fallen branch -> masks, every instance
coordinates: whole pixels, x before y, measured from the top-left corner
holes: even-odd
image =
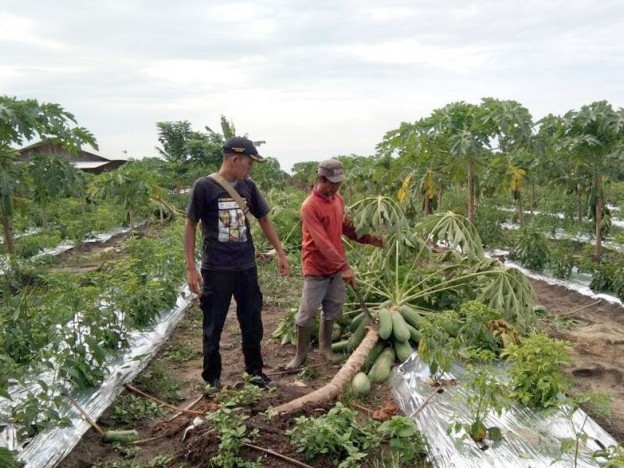
[[[188,411],[194,406],[201,401],[204,397],[205,396],[201,395],[197,398],[184,408],[183,408],[166,421],[170,422],[174,420],[183,414],[184,414],[184,412]]]
[[[296,466],[307,468],[314,468],[311,466],[306,464],[299,461],[278,453],[270,449],[266,449],[249,443],[243,443],[243,445],[247,447],[270,455],[287,462]]]
[[[128,390],[153,401],[163,406],[167,407],[176,411],[177,412],[181,412],[198,415],[203,415],[206,413],[187,409],[181,409],[175,406],[165,402],[136,388],[129,384],[123,384]]]
[[[327,366],[327,363],[324,362],[322,363],[310,365],[306,365],[299,367],[295,369],[280,371],[268,373],[265,375],[269,376],[273,376],[285,374],[291,374],[300,372],[308,368],[314,368],[318,367]]]
[[[363,411],[364,411],[370,415],[371,414],[375,411],[354,401],[353,401],[349,404],[352,406]]]
[[[279,415],[292,413],[300,409],[306,404],[317,404],[329,401],[335,398],[345,389],[348,384],[361,368],[373,348],[378,340],[378,331],[369,329],[364,339],[334,377],[327,385],[308,394],[274,408],[275,414]]]
[[[575,313],[587,308],[591,307],[598,304],[603,300],[601,299],[599,299],[594,302],[581,306],[570,311],[563,315],[565,315],[570,316]]]

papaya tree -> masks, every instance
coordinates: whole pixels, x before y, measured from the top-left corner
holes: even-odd
[[[11,218],[13,214],[13,198],[20,181],[20,170],[16,167],[17,147],[37,137],[43,140],[51,140],[63,147],[73,152],[77,152],[81,145],[87,144],[96,149],[97,145],[94,136],[84,128],[75,126],[76,122],[75,116],[62,108],[59,104],[51,103],[40,103],[34,99],[19,100],[13,97],[0,96],[0,198],[2,202],[0,209],[0,215],[8,254],[11,259],[15,258],[15,250],[11,224]]]
[[[433,134],[423,118],[413,124],[402,123],[398,129],[386,133],[382,141],[377,147],[378,152],[383,155],[397,155],[394,165],[394,170],[390,178],[398,177],[402,182],[396,197],[411,210],[415,210],[419,204],[424,215],[431,214],[435,206],[441,209],[443,193],[449,187],[454,174],[448,172],[448,142],[441,134]]]
[[[33,158],[29,165],[28,170],[33,188],[33,200],[40,206],[42,225],[44,229],[48,229],[48,208],[52,202],[59,199],[63,196],[67,196],[76,193],[84,180],[80,171],[76,169],[67,161],[62,156],[54,154],[36,154]]]
[[[602,255],[602,225],[605,206],[604,182],[611,176],[621,177],[624,160],[624,109],[615,110],[608,101],[598,101],[581,107],[580,111],[570,111],[563,116],[564,129],[559,146],[563,154],[570,157],[569,163],[571,167],[577,167],[582,178],[590,181],[591,185],[587,189],[592,194],[595,229],[595,247],[594,258],[599,259]]]
[[[91,190],[96,197],[113,202],[120,206],[125,212],[128,223],[131,230],[135,228],[136,224],[136,218],[139,211],[149,206],[152,197],[154,176],[144,171],[141,165],[134,161],[126,164],[121,168],[115,171],[100,174],[96,180],[95,185]]]
[[[532,150],[533,122],[530,111],[515,100],[501,100],[489,98],[483,98],[481,106],[483,110],[483,123],[490,128],[495,138],[498,142],[498,148],[493,152],[500,168],[502,163],[505,183],[501,184],[498,177],[492,182],[502,186],[503,190],[512,192],[517,208],[517,214],[520,225],[524,224],[524,208],[523,191],[525,179],[535,164],[535,154]]]

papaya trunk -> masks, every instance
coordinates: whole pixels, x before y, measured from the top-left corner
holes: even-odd
[[[10,220],[9,216],[2,209],[1,217],[5,240],[7,253],[9,257],[13,260],[16,255],[13,233],[12,232]]]
[[[602,254],[602,229],[601,229],[603,214],[602,186],[601,176],[597,175],[595,178],[595,189],[596,193],[595,212],[595,233],[596,241],[594,257],[597,261],[601,258]]]
[[[330,401],[337,397],[346,387],[351,380],[360,370],[366,359],[374,347],[378,340],[378,334],[376,330],[370,329],[364,339],[330,382],[325,386],[299,398],[283,404],[274,408],[275,413],[279,415],[293,413],[300,409],[307,404],[318,404]]]
[[[468,164],[468,178],[467,182],[468,186],[468,218],[471,223],[474,223],[475,219],[475,201],[474,170],[473,163],[469,159]]]

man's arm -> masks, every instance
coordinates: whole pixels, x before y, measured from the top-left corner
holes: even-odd
[[[344,271],[350,268],[345,258],[338,251],[332,242],[329,240],[326,229],[321,222],[317,212],[309,206],[304,206],[301,211],[301,216],[302,222],[309,233],[318,251],[322,253],[324,257],[324,267],[330,271]]]
[[[285,277],[288,277],[290,273],[290,269],[286,255],[274,226],[267,215],[257,219],[264,234],[276,251],[278,256],[278,264],[281,275]]]
[[[203,281],[201,275],[198,271],[196,266],[195,257],[196,233],[196,228],[198,223],[188,218],[187,218],[184,231],[184,251],[186,263],[187,275],[187,281],[191,291],[197,294],[201,291]]]
[[[384,241],[382,237],[368,234],[360,237],[357,236],[356,230],[351,219],[348,214],[345,213],[343,217],[343,235],[350,239],[362,244],[368,244],[373,245],[377,247],[383,247]]]

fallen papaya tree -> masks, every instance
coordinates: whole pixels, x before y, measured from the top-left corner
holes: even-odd
[[[290,414],[295,412],[307,404],[317,404],[329,402],[342,393],[342,392],[360,370],[368,356],[376,344],[379,338],[377,330],[369,329],[366,335],[362,341],[339,371],[327,385],[312,392],[296,399],[278,406],[274,410],[276,415]]]

